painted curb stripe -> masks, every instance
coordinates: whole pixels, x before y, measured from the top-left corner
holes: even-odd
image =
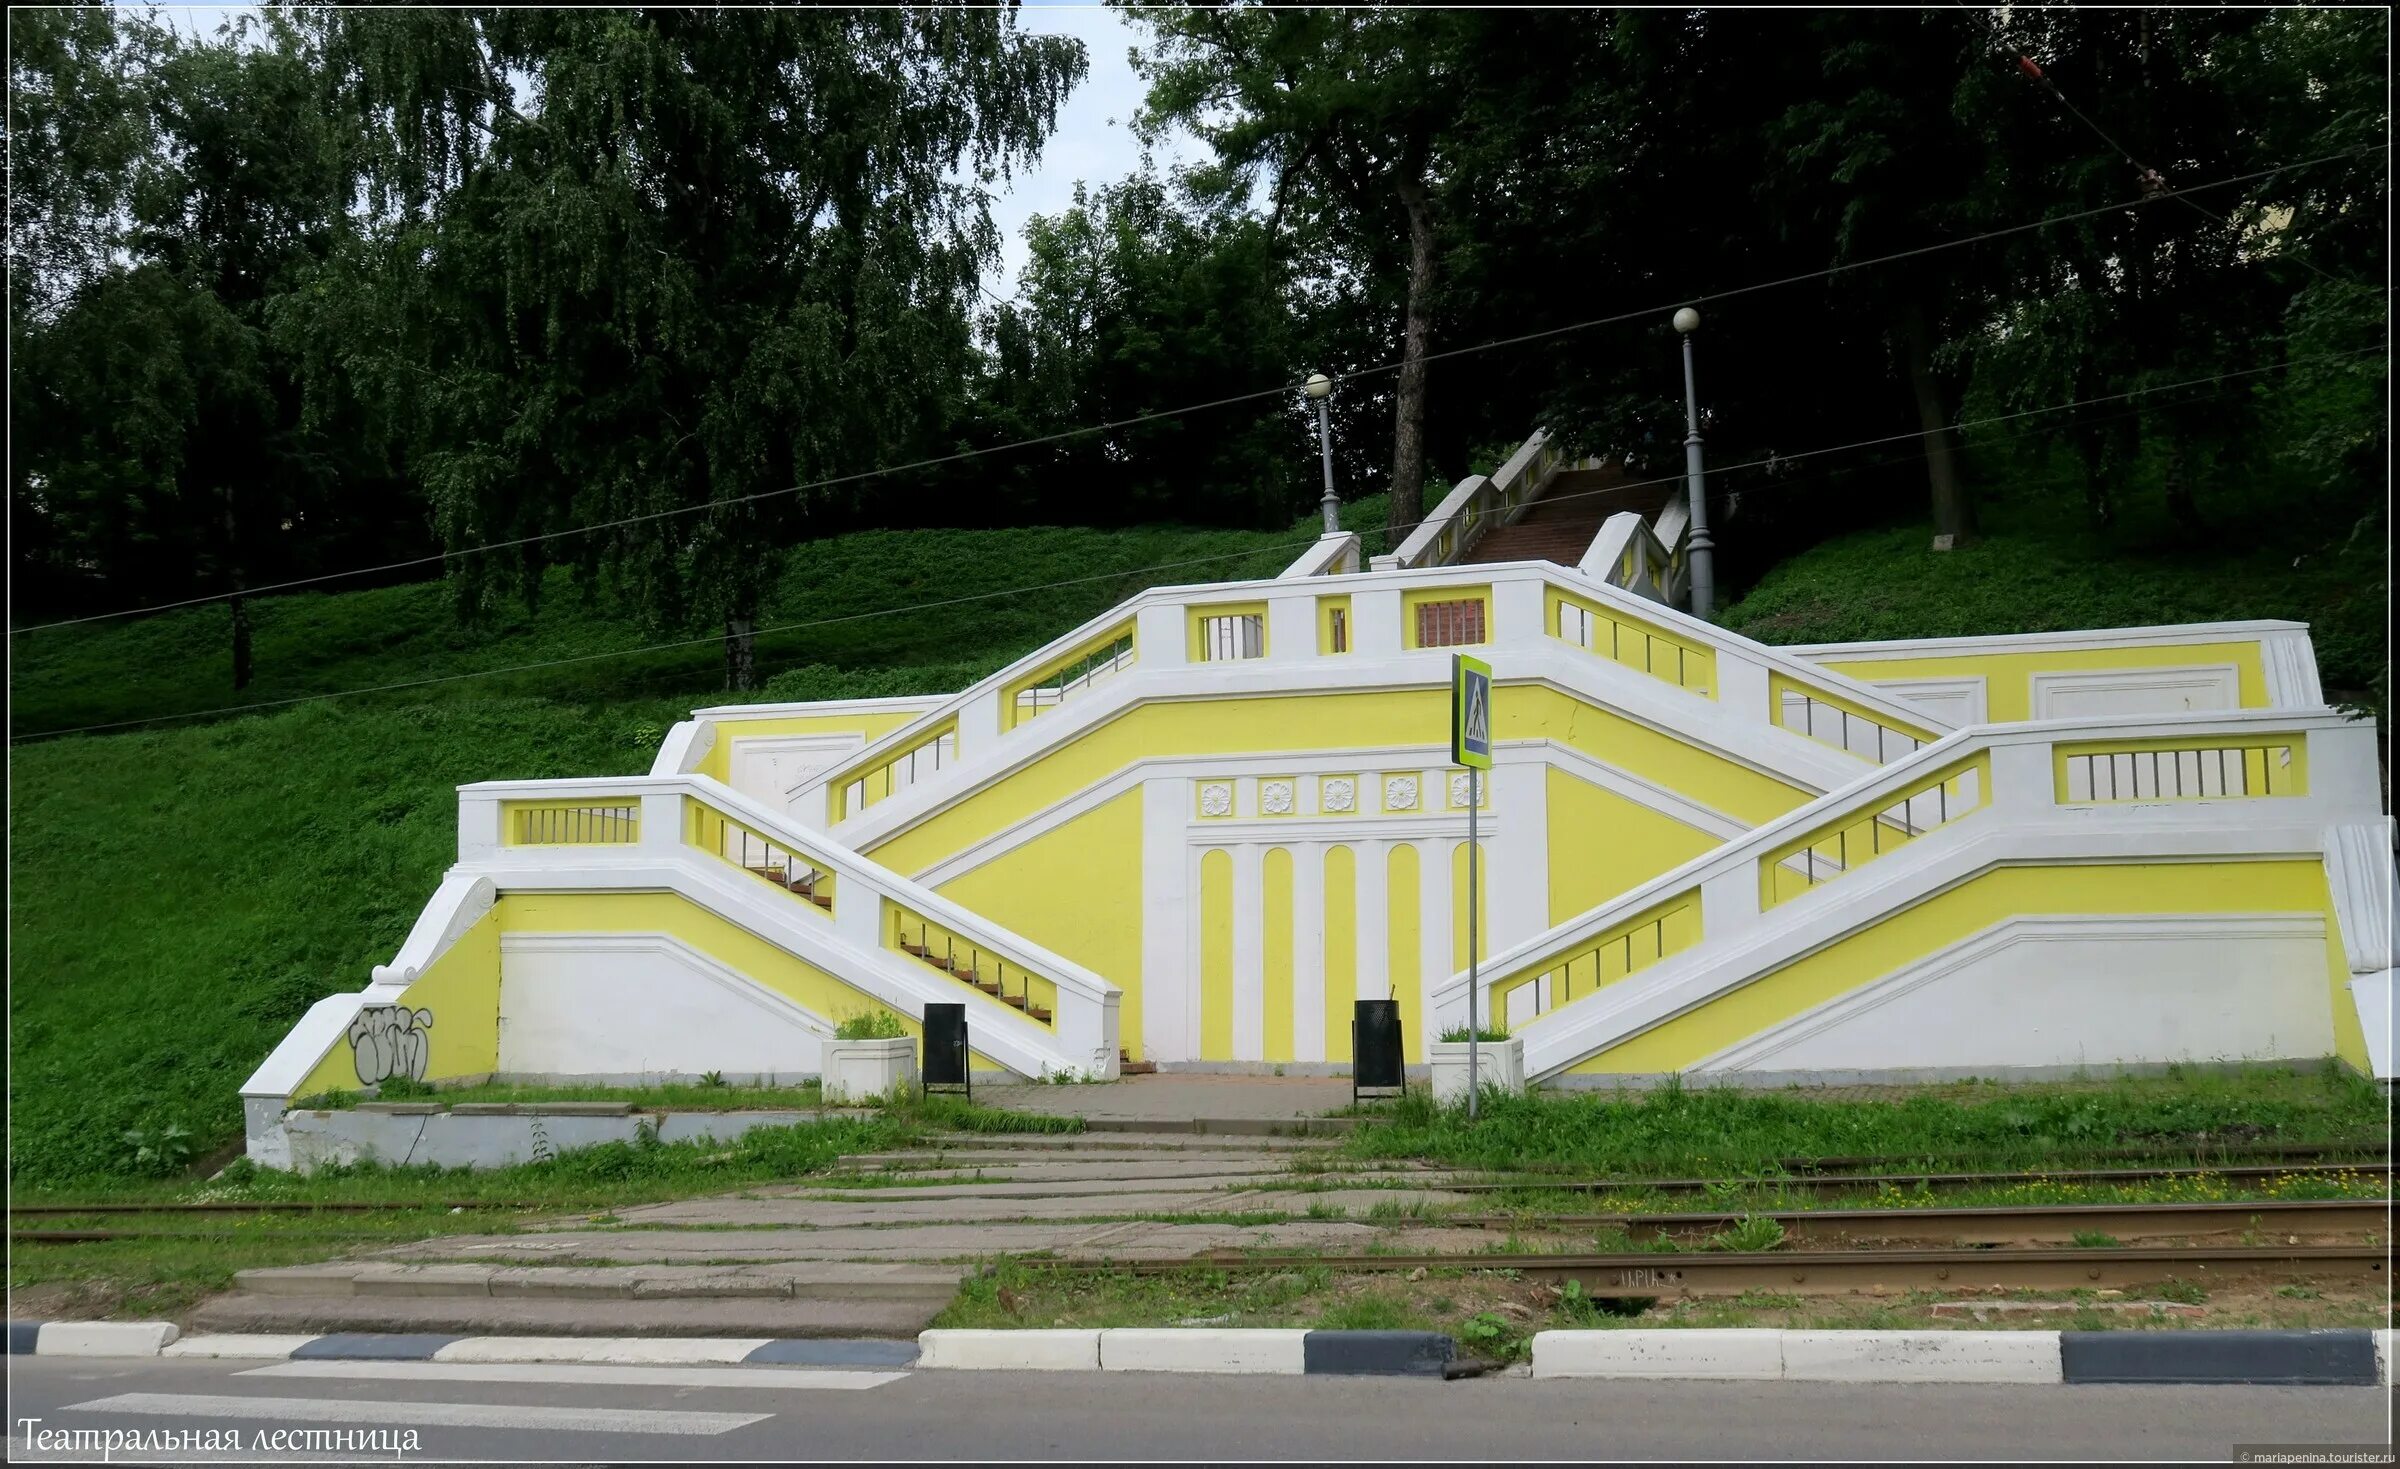
[[[744,1357],[744,1363],[840,1367],[907,1367],[916,1364],[920,1350],[914,1340],[832,1339],[781,1339],[767,1342]]]
[[[35,1352],[41,1324],[36,1322],[10,1320],[7,1324],[8,1332],[8,1352],[12,1355],[29,1355]]]
[[[2299,1385],[2379,1385],[2380,1375],[2371,1331],[2361,1328],[2312,1330],[2063,1332],[2061,1336],[2063,1380],[2068,1383],[2116,1384],[2143,1383]]]
[[[1309,1331],[1303,1342],[1304,1373],[1315,1375],[1440,1375],[1455,1356],[1455,1341],[1445,1334],[1409,1331]]]
[[[430,1360],[442,1347],[466,1338],[445,1334],[334,1333],[319,1337],[294,1350],[291,1355],[293,1360],[348,1359],[411,1360]]]

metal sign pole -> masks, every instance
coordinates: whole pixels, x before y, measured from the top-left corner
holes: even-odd
[[[1469,890],[1467,902],[1469,995],[1468,1112],[1471,1121],[1478,1116],[1479,1101],[1478,936],[1479,888],[1479,843],[1480,769],[1469,766],[1468,874]]]
[[[1453,762],[1468,772],[1468,904],[1467,937],[1469,956],[1467,1113],[1471,1121],[1479,1115],[1479,929],[1480,887],[1479,812],[1481,801],[1481,773],[1492,764],[1491,670],[1488,664],[1465,655],[1453,655],[1452,675],[1451,745]]]

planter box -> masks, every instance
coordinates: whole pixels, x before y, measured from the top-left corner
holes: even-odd
[[[906,1036],[891,1039],[859,1040],[830,1039],[821,1043],[823,1099],[829,1104],[854,1104],[872,1101],[890,1093],[895,1087],[914,1084],[918,1076],[916,1039]]]
[[[1478,1043],[1478,1080],[1484,1089],[1496,1088],[1513,1094],[1525,1091],[1524,1042],[1520,1037]],[[1465,1100],[1468,1084],[1469,1044],[1464,1042],[1435,1042],[1430,1046],[1432,1081],[1436,1101],[1445,1105]]]

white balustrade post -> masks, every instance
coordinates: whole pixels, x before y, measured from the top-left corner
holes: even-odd
[[[504,844],[501,801],[497,796],[474,792],[462,787],[459,793],[459,808],[457,842],[457,860],[463,862],[487,860],[495,856]]]
[[[1758,859],[1738,863],[1703,880],[1700,891],[1702,942],[1714,943],[1731,940],[1758,925],[1762,917],[1761,898],[1762,874]]]
[[[2377,754],[2378,729],[2373,719],[2359,719],[2336,726],[2311,728],[2306,734],[2308,798],[2333,821],[2356,821],[2360,813],[2379,813],[2382,809],[2382,792]]]
[[[1272,596],[1268,599],[1266,622],[1267,661],[1275,663],[1295,662],[1316,657],[1318,653],[1318,634],[1316,626],[1316,596],[1312,594]]]
[[[1097,1079],[1114,1079],[1120,1074],[1119,993],[1112,991],[1095,999],[1061,984],[1057,989],[1057,1003],[1054,1021],[1059,1048],[1068,1055],[1087,1059],[1087,1075]]]
[[[1773,699],[1768,666],[1730,643],[1717,647],[1718,700],[1728,713],[1746,722],[1780,725]]]
[[[1396,587],[1375,587],[1354,592],[1352,598],[1351,648],[1354,655],[1367,658],[1396,657],[1403,651],[1401,591]]]
[[[853,875],[838,872],[835,877],[833,919],[837,934],[856,947],[871,953],[882,949],[885,922],[885,896]]]
[[[687,843],[685,793],[681,785],[661,790],[645,790],[639,795],[640,813],[639,845],[643,850],[669,856],[679,855]]]
[[[1180,603],[1153,603],[1139,608],[1136,618],[1136,645],[1138,652],[1134,672],[1186,665],[1190,661],[1186,609]]]
[[[1492,627],[1488,633],[1494,655],[1502,648],[1533,649],[1542,646],[1547,582],[1538,576],[1515,576],[1497,581],[1492,590]],[[1509,671],[1503,666],[1495,666],[1495,676],[1505,677]]]
[[[957,758],[962,761],[975,758],[990,749],[1002,732],[1002,690],[994,688],[980,692],[960,709],[957,722]]]
[[[1990,777],[1994,789],[1984,797],[1996,814],[2011,820],[2041,817],[2057,804],[2057,785],[2052,761],[2053,743],[2044,739],[2040,741],[1995,743],[1990,749]]]

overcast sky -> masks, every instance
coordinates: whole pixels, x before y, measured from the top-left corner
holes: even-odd
[[[1056,129],[1037,168],[1016,178],[1009,190],[995,201],[994,216],[1003,236],[1002,272],[988,284],[1001,297],[1013,295],[1015,274],[1026,258],[1022,230],[1031,215],[1057,213],[1070,205],[1077,181],[1100,183],[1119,179],[1139,168],[1143,149],[1128,125],[1142,98],[1142,86],[1129,64],[1128,51],[1140,42],[1141,33],[1123,13],[1092,5],[1031,0],[1019,13],[1019,28],[1032,33],[1071,35],[1085,42],[1089,73],[1061,109]],[[206,34],[254,6],[168,5],[160,7],[186,29]],[[1172,141],[1154,156],[1163,173],[1199,155],[1200,145],[1186,135]]]

